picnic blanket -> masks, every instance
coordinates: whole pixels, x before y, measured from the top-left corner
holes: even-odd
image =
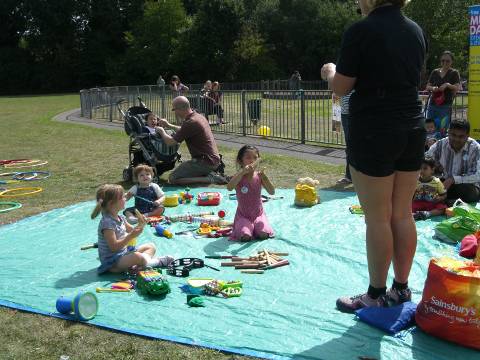
[[[295,208],[293,189],[279,189],[276,195],[284,198],[265,202],[265,211],[276,233],[275,239],[246,243],[232,242],[225,238],[214,239],[187,235],[176,235],[170,239],[156,236],[153,228],[146,227],[138,243],[154,241],[160,254],[170,254],[177,258],[229,254],[247,256],[265,248],[289,254],[290,265],[270,270],[260,275],[243,274],[232,268],[221,267],[221,273],[208,268],[191,270],[191,277],[211,277],[223,280],[243,280],[243,295],[236,298],[207,297],[204,308],[187,307],[185,293],[180,289],[186,282],[185,278],[167,276],[172,290],[164,299],[149,298],[138,293],[99,293],[99,313],[90,323],[104,327],[181,343],[198,345],[235,353],[274,359],[356,359],[360,356],[381,359],[473,359],[479,356],[478,352],[436,339],[418,330],[402,332],[399,337],[393,337],[356,320],[354,315],[340,313],[335,307],[336,297],[364,292],[368,284],[364,217],[350,213],[349,207],[359,201],[352,192],[320,191],[322,203],[311,208]],[[1,259],[0,276],[0,305],[11,307],[53,316],[60,316],[55,309],[56,299],[62,295],[74,295],[80,290],[95,291],[96,287],[108,287],[111,282],[121,279],[120,275],[97,275],[96,269],[99,264],[97,249],[80,251],[80,247],[96,241],[99,218],[91,221],[90,214],[95,202],[85,202],[37,215],[0,228]],[[420,301],[429,260],[432,256],[453,255],[456,250],[451,246],[432,239],[435,220],[417,222],[419,241],[410,279],[414,301]],[[193,195],[203,191],[220,191],[224,197],[217,207],[199,207],[194,203],[166,209],[167,214],[224,209],[227,213],[226,219],[233,220],[237,201],[229,198],[226,189],[198,188],[192,190]],[[173,232],[190,229],[196,224],[175,223],[168,227]],[[221,260],[205,259],[208,264],[219,268]]]

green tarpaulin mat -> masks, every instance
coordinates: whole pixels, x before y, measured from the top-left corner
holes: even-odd
[[[393,337],[356,320],[354,315],[341,313],[335,309],[336,297],[364,292],[368,284],[364,234],[365,228],[363,216],[349,214],[349,206],[359,202],[353,193],[321,191],[321,204],[311,208],[297,208],[293,206],[294,190],[280,190],[276,193],[284,199],[270,200],[264,204],[267,215],[276,233],[276,237],[262,242],[238,243],[222,238],[216,239],[177,235],[170,239],[155,236],[153,228],[147,227],[138,242],[154,241],[160,254],[171,254],[176,258],[226,254],[249,255],[264,248],[289,253],[290,265],[253,275],[243,274],[232,268],[221,268],[221,273],[205,267],[191,271],[191,277],[211,277],[223,280],[242,280],[244,284],[243,296],[236,298],[207,297],[203,308],[189,308],[186,303],[186,295],[181,289],[187,279],[167,276],[173,291],[163,299],[148,298],[136,293],[99,293],[99,312],[90,324],[168,340],[272,359],[290,358],[307,359],[356,359],[360,356],[379,359],[479,359],[480,353],[429,336],[418,329],[403,332],[397,337]],[[99,264],[96,249],[80,251],[81,246],[95,242],[99,218],[91,221],[90,214],[95,202],[86,202],[43,213],[0,228],[0,293],[1,305],[57,316],[54,303],[60,295],[73,296],[80,290],[95,291],[96,287],[109,287],[110,283],[122,277],[117,275],[97,276],[96,269]],[[430,257],[453,254],[455,249],[432,238],[435,221],[417,222],[419,239],[410,281],[416,303],[420,300]],[[226,189],[217,189],[223,196],[220,206],[212,207],[213,211],[226,210],[228,219],[233,219],[237,202],[229,198]],[[210,209],[193,203],[167,209],[167,215]],[[176,223],[169,227],[174,232],[193,228],[190,224]],[[208,259],[207,264],[218,267],[221,261]],[[193,189],[192,194],[216,189]]]

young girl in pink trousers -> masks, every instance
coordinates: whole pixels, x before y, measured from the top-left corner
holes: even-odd
[[[274,187],[266,175],[263,169],[259,170],[257,169],[260,156],[257,148],[250,145],[245,145],[239,151],[237,157],[237,163],[241,170],[235,174],[227,185],[228,191],[236,190],[236,196],[238,204],[234,222],[232,235],[230,237],[231,240],[249,241],[255,239],[259,239],[263,240],[268,238],[273,237],[274,233],[268,221],[263,208],[261,192],[263,186],[270,195],[274,195],[275,191]]]

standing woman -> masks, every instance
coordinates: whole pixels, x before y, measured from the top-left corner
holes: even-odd
[[[385,306],[387,302],[399,303],[411,300],[411,292],[408,286],[408,279],[417,243],[416,227],[411,214],[411,203],[424,153],[425,133],[421,102],[418,95],[418,88],[427,46],[422,29],[414,22],[403,15],[401,10],[410,0],[360,0],[359,5],[365,18],[348,28],[343,37],[338,65],[327,64],[322,67],[322,78],[328,80],[333,91],[340,96],[344,96],[354,89],[350,99],[350,111],[347,156],[355,189],[365,214],[366,230],[366,247],[369,275],[369,284],[367,292],[356,296],[338,298],[336,307],[343,312],[352,312],[359,308],[371,306]],[[395,276],[392,287],[387,291],[386,285],[388,271],[392,262]]]
[[[458,70],[452,68],[454,58],[452,53],[449,51],[444,51],[441,57],[441,67],[432,71],[429,78],[426,88],[426,90],[432,92],[428,106],[427,113],[427,118],[434,119],[436,128],[436,130],[440,132],[442,136],[446,136],[446,132],[449,127],[451,117],[453,100],[457,92],[461,90],[460,76]]]
[[[224,117],[224,113],[222,105],[223,94],[220,91],[220,85],[218,81],[214,81],[212,86],[212,90],[209,95],[211,99],[212,98],[214,102],[214,112],[217,116],[217,124],[225,124]]]

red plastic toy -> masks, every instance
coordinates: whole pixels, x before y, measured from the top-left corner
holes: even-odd
[[[221,198],[221,194],[217,192],[202,192],[197,195],[197,199],[199,207],[200,206],[214,206],[219,205]]]

